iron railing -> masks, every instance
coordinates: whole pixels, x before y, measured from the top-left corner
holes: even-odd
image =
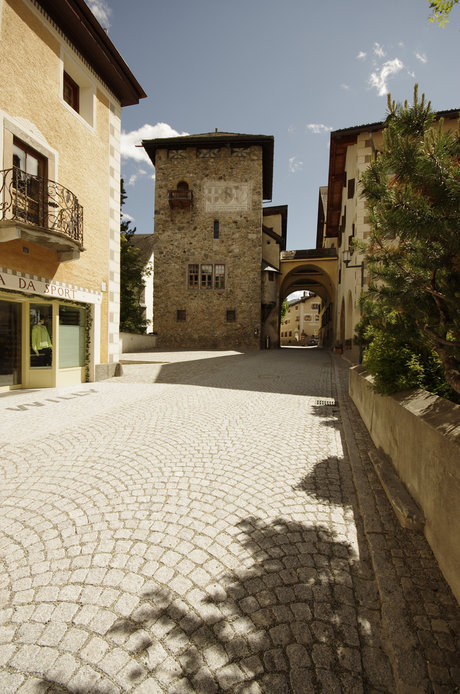
[[[171,207],[188,207],[192,205],[193,199],[193,191],[186,189],[182,189],[178,189],[169,191],[169,203]]]
[[[83,246],[83,209],[77,198],[71,191],[54,181],[29,174],[16,167],[0,171],[0,220],[15,220],[25,224],[43,228],[47,230],[61,233]]]

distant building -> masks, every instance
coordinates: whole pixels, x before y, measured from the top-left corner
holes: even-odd
[[[370,237],[371,227],[365,200],[361,196],[360,177],[383,148],[383,135],[384,123],[379,122],[332,131],[330,137],[330,151],[328,187],[320,189],[320,196],[317,235],[317,248],[336,248],[338,255],[338,276],[337,293],[334,304],[323,301],[321,337],[324,345],[331,344],[334,333],[336,346],[345,353],[350,360],[356,362],[360,359],[359,347],[354,344],[355,327],[361,318],[359,300],[363,289],[367,288],[367,275],[363,253],[353,249],[353,241],[365,241]],[[458,128],[459,109],[437,112],[438,118],[443,118],[443,128],[454,130]],[[334,331],[330,329],[333,320]]]
[[[311,338],[318,338],[320,325],[320,318],[321,298],[318,296],[305,293],[303,297],[289,302],[289,308],[281,323],[280,336],[281,346],[301,344],[306,346]]]
[[[3,77],[0,84],[0,152],[3,164],[0,174],[0,390],[57,386],[112,376],[119,356],[120,123],[121,107],[138,103],[145,94],[108,37],[83,0],[10,0],[0,3],[0,59]]]
[[[155,216],[154,239],[155,265],[154,290],[154,325],[159,347],[171,347],[237,349],[259,348],[268,337],[277,342],[279,314],[278,292],[279,252],[285,243],[287,208],[263,208],[263,201],[272,199],[273,136],[215,133],[143,141],[143,145],[155,167]]]
[[[139,234],[135,233],[130,238],[130,244],[141,251],[141,259],[144,269],[144,279],[145,285],[140,295],[139,300],[140,304],[144,311],[144,314],[147,325],[147,333],[153,332],[153,301],[154,279],[154,254],[153,250],[154,238],[153,234]]]

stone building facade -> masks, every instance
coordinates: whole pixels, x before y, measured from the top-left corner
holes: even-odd
[[[262,288],[263,200],[271,199],[273,163],[273,136],[245,135],[215,132],[206,134],[143,141],[143,146],[155,166],[155,215],[154,238],[155,269],[154,282],[154,325],[159,347],[251,349],[260,347],[263,333]]]

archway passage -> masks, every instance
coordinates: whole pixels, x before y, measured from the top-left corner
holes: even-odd
[[[287,296],[298,291],[306,291],[314,293],[321,298],[321,313],[320,344],[325,347],[332,346],[335,338],[334,331],[334,315],[338,276],[336,249],[320,249],[287,251],[281,252],[280,305]]]

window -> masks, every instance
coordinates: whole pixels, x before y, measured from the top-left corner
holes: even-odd
[[[216,220],[214,222],[214,239],[218,239],[219,237],[219,222],[220,221]]]
[[[52,342],[53,336],[52,308],[51,304],[30,304],[30,366],[33,368],[46,367],[50,368],[52,364],[53,354],[53,346]]]
[[[354,197],[355,189],[355,179],[353,178],[354,179],[349,179],[348,184],[348,194],[347,192],[348,199],[350,199]]]
[[[179,322],[185,322],[186,320],[186,309],[176,310],[176,321]]]
[[[213,266],[209,264],[201,265],[201,288],[207,288],[212,289],[212,284]]]
[[[90,74],[86,68],[67,53],[63,53],[62,60],[62,74],[61,97],[64,104],[85,121],[90,127],[94,127],[95,117],[95,98],[96,90],[95,85]]]
[[[9,302],[0,300],[0,386],[7,385],[16,385],[21,383],[22,379],[21,370],[22,366],[21,357],[22,333],[22,305],[17,303]]]
[[[236,318],[236,311],[234,310],[227,310],[226,313],[226,321],[229,322],[235,322]]]
[[[29,223],[41,226],[46,226],[45,210],[46,198],[45,180],[47,173],[46,168],[47,160],[37,152],[21,141],[14,137],[13,144],[13,203],[15,216]]]
[[[169,191],[169,203],[171,208],[190,209],[192,202],[192,192],[189,188],[188,182],[182,180],[177,184],[176,189]]]
[[[225,289],[225,265],[221,264],[216,264],[215,267],[215,284],[214,282],[215,289]]]
[[[268,280],[270,281],[274,281],[275,273],[273,271],[269,271],[268,274]]]
[[[84,365],[85,355],[85,310],[81,308],[61,305],[59,308],[59,368],[80,367]]]
[[[314,310],[318,310],[320,308],[320,304],[316,303],[313,303],[311,306],[312,309]]]
[[[77,83],[72,79],[68,73],[64,71],[63,80],[63,99],[77,112],[79,112],[79,87]]]
[[[188,267],[188,284],[189,288],[199,288],[199,264],[190,264]]]

